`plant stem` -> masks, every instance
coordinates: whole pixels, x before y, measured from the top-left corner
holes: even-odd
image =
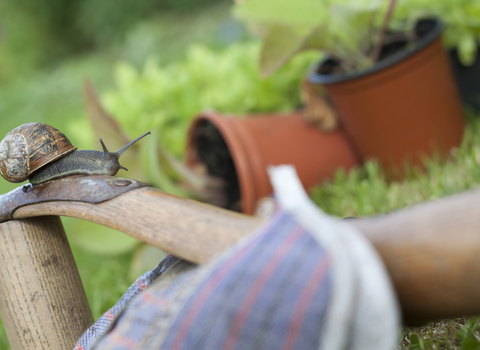
[[[389,23],[393,14],[394,9],[396,2],[396,0],[390,0],[389,2],[389,6],[386,14],[376,43],[375,44],[372,54],[371,59],[374,64],[379,58],[384,39],[386,33],[388,28]]]

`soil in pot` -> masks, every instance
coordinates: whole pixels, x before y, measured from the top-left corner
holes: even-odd
[[[196,127],[193,147],[197,150],[198,158],[198,162],[204,164],[207,168],[208,173],[213,176],[223,179],[225,181],[224,194],[224,207],[236,211],[241,211],[240,190],[238,178],[232,156],[227,146],[223,137],[213,123],[208,120],[201,120]]]
[[[194,169],[200,163],[204,165],[210,175],[223,179],[227,184],[225,190],[226,208],[240,211],[252,215],[258,200],[271,194],[273,190],[266,170],[270,165],[293,164],[305,189],[315,185],[332,176],[339,167],[347,169],[358,164],[357,159],[343,132],[339,130],[329,133],[322,133],[319,129],[308,124],[301,110],[287,114],[276,113],[250,116],[246,118],[223,116],[214,112],[206,112],[199,115],[191,124],[188,136],[186,155],[187,164]]]

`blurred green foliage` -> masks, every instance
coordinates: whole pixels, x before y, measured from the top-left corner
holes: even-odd
[[[132,138],[153,127],[158,131],[160,143],[178,156],[183,152],[185,132],[190,120],[202,109],[215,109],[223,113],[241,114],[292,109],[300,105],[299,84],[308,66],[316,57],[317,53],[305,52],[268,79],[261,81],[257,66],[259,43],[234,44],[225,50],[218,49],[230,40],[242,36],[240,27],[224,17],[224,11],[204,6],[225,0],[208,0],[201,2],[193,0],[134,1],[56,0],[39,1],[29,0],[5,0],[0,3],[0,104],[0,127],[2,134],[23,123],[34,121],[47,122],[59,128],[81,149],[98,148],[93,131],[86,117],[82,96],[82,79],[88,75],[102,92],[103,101],[109,112],[117,118]],[[415,174],[403,183],[387,183],[377,164],[371,163],[348,174],[339,172],[335,179],[314,190],[311,197],[326,211],[340,216],[367,215],[388,211],[425,200],[439,197],[478,186],[480,179],[480,129],[478,121],[472,121],[463,145],[449,162],[428,162],[428,172]],[[94,316],[98,317],[112,305],[145,268],[144,259],[152,257],[157,262],[161,253],[143,247],[134,253],[130,250],[139,245],[124,234],[89,227],[86,223],[67,218],[63,219]],[[0,349],[8,349],[5,333],[0,329]],[[1,193],[19,185],[0,181]],[[207,43],[210,48],[200,45],[192,46],[183,58],[184,49],[192,42]],[[119,60],[112,78],[112,63]],[[452,11],[452,18],[464,21]],[[145,63],[145,57],[156,56]],[[218,17],[223,21],[220,30]],[[80,247],[84,242],[92,245]],[[480,329],[477,321],[475,331]],[[165,63],[176,59],[176,63]]]
[[[252,29],[262,37],[263,41],[260,59],[260,67],[263,76],[267,76],[275,71],[298,53],[307,50],[316,50],[320,53],[334,57],[339,60],[345,71],[350,71],[366,68],[373,64],[372,51],[379,36],[378,35],[388,2],[376,0],[339,0],[333,1],[299,0],[295,1],[283,0],[248,0],[235,3],[235,15],[250,25]]]
[[[436,199],[460,192],[480,187],[480,118],[470,118],[461,147],[451,150],[451,156],[448,160],[438,157],[434,157],[424,160],[425,171],[417,168],[407,169],[406,180],[396,182],[388,180],[378,163],[374,161],[367,162],[360,168],[354,169],[347,174],[341,170],[337,172],[333,180],[316,187],[311,193],[312,199],[327,212],[340,216],[350,216],[363,217],[388,212],[409,206],[428,200]]]
[[[372,51],[377,40],[388,1],[368,0],[342,0],[328,1],[306,0],[291,1],[285,0],[249,0],[236,2],[234,14],[250,25],[253,30],[263,38],[263,46],[261,55],[260,66],[263,74],[268,75],[286,62],[297,53],[305,49],[315,49],[339,60],[346,71],[364,69],[373,64]],[[447,48],[457,48],[460,61],[466,66],[473,64],[476,58],[480,39],[480,0],[402,0],[395,3],[392,20],[388,27],[392,31],[408,33],[418,19],[428,17],[439,17],[447,24],[443,36]]]
[[[141,20],[160,14],[170,13],[183,15],[199,11],[202,8],[208,8],[215,3],[226,2],[225,0],[205,0],[200,2],[193,0],[124,0],[120,1],[116,0],[69,0],[77,3],[78,9],[73,19],[73,26],[79,30],[80,37],[94,47],[99,48],[106,45],[109,45],[120,42],[132,27]]]
[[[3,0],[0,4],[0,23],[1,33],[0,58],[0,79],[10,79],[16,77],[20,74],[28,74],[40,67],[51,66],[65,58],[82,53],[105,49],[122,43],[131,29],[140,22],[159,15],[191,13],[218,3],[226,3],[226,0],[208,0],[200,2],[193,0],[145,0],[141,1],[131,0],[105,0],[101,1],[91,0],[47,0],[43,1],[29,0]]]
[[[435,16],[439,17],[445,22],[446,26],[443,35],[445,45],[449,48],[456,48],[460,62],[466,66],[473,64],[476,58],[480,41],[480,0],[475,0],[400,0],[394,14],[394,20],[399,21],[403,21],[408,20],[413,21],[422,17]]]
[[[162,67],[153,60],[148,61],[141,73],[131,65],[123,62],[116,65],[115,72],[116,89],[102,93],[103,101],[106,108],[133,137],[151,129],[159,130],[161,144],[176,155],[181,156],[184,150],[187,127],[192,118],[202,110],[211,109],[224,113],[243,115],[249,113],[291,110],[300,105],[300,84],[306,73],[309,65],[318,56],[314,53],[307,52],[297,57],[281,70],[267,79],[261,79],[258,69],[257,60],[260,46],[258,42],[236,43],[220,51],[197,45],[191,47],[188,51],[185,59]]]
[[[129,14],[117,15],[125,17],[125,32],[118,31],[116,38],[98,37],[96,42],[79,41],[74,45],[76,38],[70,36],[71,44],[63,42],[54,20],[50,21],[47,9],[41,9],[46,3],[7,0],[0,3],[0,130],[1,137],[18,125],[29,122],[46,122],[63,131],[79,149],[99,149],[99,145],[87,118],[82,89],[82,81],[88,76],[100,91],[113,86],[112,67],[118,59],[133,67],[144,66],[146,56],[156,55],[159,67],[183,56],[185,50],[192,42],[205,44],[218,50],[232,41],[243,37],[246,33],[239,24],[229,18],[229,7],[222,6],[209,7],[205,4],[222,3],[222,0],[213,0],[200,3],[195,1],[163,1],[162,11],[147,14],[151,19],[137,22],[128,19]],[[139,242],[122,233],[76,219],[62,218],[67,233],[70,241],[95,319],[113,305],[138,275],[154,265],[161,259],[162,253],[143,246],[134,253],[132,249],[139,246]],[[19,186],[0,180],[0,194]],[[9,349],[3,327],[0,327],[0,349]],[[61,17],[68,15],[66,7],[74,2],[56,3],[55,8],[65,10]],[[103,32],[102,20],[98,17],[97,30]],[[116,7],[119,2],[110,1],[109,6]],[[91,1],[92,11],[96,11],[95,2]],[[78,26],[72,21],[66,25]],[[79,29],[75,27],[74,37]]]

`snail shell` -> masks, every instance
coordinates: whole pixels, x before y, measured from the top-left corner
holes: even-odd
[[[28,179],[31,173],[52,162],[76,150],[63,133],[49,125],[41,123],[26,123],[10,131],[0,143],[0,174],[7,180],[11,182],[22,182]]]

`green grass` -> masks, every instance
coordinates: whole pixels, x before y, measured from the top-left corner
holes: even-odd
[[[100,90],[113,84],[112,65],[118,59],[124,59],[138,67],[142,66],[146,57],[152,53],[159,56],[161,63],[177,59],[192,41],[218,45],[219,39],[214,37],[216,22],[212,18],[227,19],[225,8],[220,8],[208,13],[201,13],[186,19],[170,18],[157,22],[139,24],[127,37],[125,43],[113,51],[76,58],[22,79],[0,86],[0,133],[4,133],[16,126],[29,121],[49,122],[61,129],[61,125],[67,125],[65,119],[76,121],[70,130],[62,130],[72,138],[72,142],[82,148],[92,145],[93,135],[86,120],[81,87],[82,78],[89,76]],[[462,147],[453,151],[448,161],[434,160],[426,162],[426,172],[412,170],[404,182],[388,182],[376,162],[371,162],[346,174],[340,170],[332,181],[323,184],[311,192],[312,199],[327,212],[340,216],[367,216],[388,212],[428,200],[435,199],[479,187],[480,183],[480,119],[471,118]],[[100,256],[83,251],[74,244],[72,238],[72,248],[95,320],[112,305],[134,280],[129,274],[133,253],[112,256]],[[430,324],[420,328],[408,328],[401,331],[399,349],[460,349],[465,350],[480,349],[480,317],[449,320]],[[9,349],[4,330],[0,326],[0,350]],[[17,186],[0,181],[1,193]]]
[[[68,135],[73,144],[82,149],[89,149],[96,147],[93,132],[88,122],[83,98],[82,81],[88,76],[99,92],[114,87],[113,66],[120,60],[126,61],[138,68],[142,67],[146,59],[153,56],[163,64],[183,57],[187,48],[193,43],[203,43],[215,47],[225,46],[230,38],[221,37],[220,25],[235,29],[237,25],[229,19],[229,6],[222,5],[187,15],[170,15],[156,18],[136,25],[121,44],[115,47],[73,58],[53,64],[49,67],[18,78],[0,82],[0,131],[1,137],[18,125],[29,122],[44,122],[53,125]],[[135,262],[134,252],[112,256],[90,253],[79,248],[71,234],[75,234],[77,223],[72,219],[64,222],[94,318],[97,319],[117,301],[135,279],[132,273]],[[2,322],[0,321],[0,350],[10,350]],[[0,193],[5,193],[19,186],[0,179]]]
[[[404,182],[388,182],[377,163],[369,162],[362,168],[355,169],[348,173],[339,171],[331,182],[324,183],[311,192],[312,199],[327,212],[340,216],[368,216],[388,212],[428,200],[436,199],[460,192],[479,187],[480,183],[480,119],[471,118],[462,146],[452,151],[452,155],[447,161],[431,160],[426,162],[427,172],[412,171]],[[109,257],[90,254],[73,246],[74,254],[95,319],[112,306],[133,281],[128,275],[131,262],[131,254]],[[402,331],[399,349],[460,349],[465,350],[480,349],[480,319],[475,317],[450,320],[430,324],[420,328],[409,328]],[[56,105],[41,101],[42,96],[49,100],[49,94],[41,95],[37,89],[29,97],[39,102],[41,107],[48,106],[52,111]],[[83,108],[80,97],[77,101],[73,96],[80,91],[71,90],[70,92],[63,90],[63,94],[71,95],[71,106],[78,104],[79,108]],[[9,349],[2,326],[0,330],[0,349]],[[70,107],[78,115],[82,114],[80,110]]]
[[[480,117],[469,118],[468,125],[462,145],[457,149],[453,149],[448,160],[432,159],[425,161],[426,172],[414,169],[409,172],[405,180],[401,182],[388,182],[378,163],[373,161],[367,162],[363,167],[355,169],[347,174],[343,171],[338,172],[333,180],[325,183],[311,191],[311,198],[325,211],[341,217],[351,216],[362,217],[385,213],[426,201],[440,198],[453,194],[480,187]],[[419,349],[436,350],[440,349],[471,350],[480,349],[480,317],[471,317],[461,318],[431,323],[419,328],[406,328],[401,331],[398,350]]]
[[[400,336],[400,344],[396,350],[418,350],[436,350],[440,349],[451,350],[476,350],[480,349],[480,317],[465,318],[467,317],[430,323],[425,326],[417,328],[407,328],[403,330]]]
[[[383,213],[413,205],[422,201],[437,199],[445,196],[475,188],[480,185],[480,122],[478,118],[470,118],[468,124],[461,147],[452,150],[448,159],[429,159],[425,161],[425,171],[414,169],[409,170],[404,181],[398,182],[388,181],[380,166],[374,161],[366,162],[363,167],[354,169],[347,174],[343,171],[338,171],[332,181],[327,182],[316,188],[311,193],[311,198],[326,211],[337,216],[356,216],[360,217]]]

